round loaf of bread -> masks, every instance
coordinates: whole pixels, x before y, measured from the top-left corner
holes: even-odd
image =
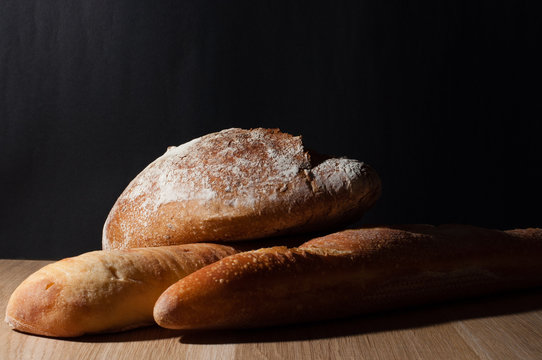
[[[103,249],[113,249],[169,245],[209,241],[228,241],[245,240],[286,234],[324,230],[358,220],[377,200],[381,191],[381,180],[371,167],[360,161],[319,155],[304,148],[301,137],[283,133],[276,129],[255,129],[247,130],[234,128],[206,135],[179,146],[168,148],[167,152],[149,165],[131,182],[115,203],[106,221],[103,231]]]

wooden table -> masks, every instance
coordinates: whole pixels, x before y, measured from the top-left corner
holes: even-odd
[[[418,308],[384,313],[344,320],[257,330],[192,332],[167,330],[154,326],[116,334],[88,336],[71,339],[55,339],[22,334],[12,330],[3,321],[0,327],[0,359],[177,359],[281,359],[328,359],[332,358],[349,359],[542,359],[542,288],[527,291]],[[24,278],[50,261],[0,260],[0,301],[4,312],[10,294]]]

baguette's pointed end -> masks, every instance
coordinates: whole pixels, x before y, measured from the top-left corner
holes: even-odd
[[[183,329],[184,327],[179,324],[179,320],[177,314],[177,305],[179,301],[178,296],[176,296],[170,288],[159,297],[159,298],[156,302],[153,311],[153,316],[156,323],[160,326],[164,328],[171,329]]]

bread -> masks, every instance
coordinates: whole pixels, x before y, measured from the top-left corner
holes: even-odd
[[[174,329],[230,328],[253,327],[320,320],[477,295],[525,287],[542,285],[542,229],[499,231],[468,226],[450,225],[436,227],[425,225],[410,225],[393,227],[379,227],[343,231],[309,241],[298,248],[275,247],[245,252],[230,256],[193,273],[169,287],[157,300],[154,310],[155,321],[161,326]]]
[[[375,203],[380,194],[381,184],[377,174],[370,166],[356,160],[322,156],[304,148],[301,138],[281,132],[277,129],[229,129],[201,137],[177,147],[171,147],[165,154],[154,161],[131,182],[115,203],[105,223],[103,231],[103,249],[115,249],[212,241],[232,241],[323,230],[358,220],[365,211]]]
[[[6,320],[14,329],[29,333],[57,337],[71,337],[89,333],[108,332],[124,330],[153,323],[152,311],[155,301],[168,286],[190,273],[235,252],[232,247],[210,244],[194,244],[165,247],[107,251],[94,251],[75,257],[62,260],[48,265],[28,277],[14,292],[9,300],[6,312]]]

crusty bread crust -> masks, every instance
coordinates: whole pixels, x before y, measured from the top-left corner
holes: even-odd
[[[404,226],[359,229],[342,231],[310,241],[297,248],[276,247],[241,253],[225,258],[190,275],[171,286],[160,296],[153,310],[156,323],[166,328],[181,329],[254,327],[341,317],[381,310],[465,297],[518,288],[542,285],[542,229],[530,229],[505,231],[489,230],[470,226],[450,225],[435,227],[427,225],[408,225]]]
[[[202,243],[167,247],[91,252],[50,264],[39,270],[23,281],[10,297],[6,311],[6,322],[15,329],[23,332],[54,337],[71,337],[89,333],[121,331],[153,323],[152,311],[155,301],[163,291],[174,282],[200,268],[236,252],[229,246]]]
[[[180,146],[169,148],[167,152],[152,163],[131,182],[114,205],[104,225],[102,245],[104,249],[158,246],[207,241],[233,241],[328,229],[359,219],[377,200],[382,189],[378,174],[369,166],[356,160],[322,156],[306,150],[300,138],[272,129],[229,129],[198,138]]]

